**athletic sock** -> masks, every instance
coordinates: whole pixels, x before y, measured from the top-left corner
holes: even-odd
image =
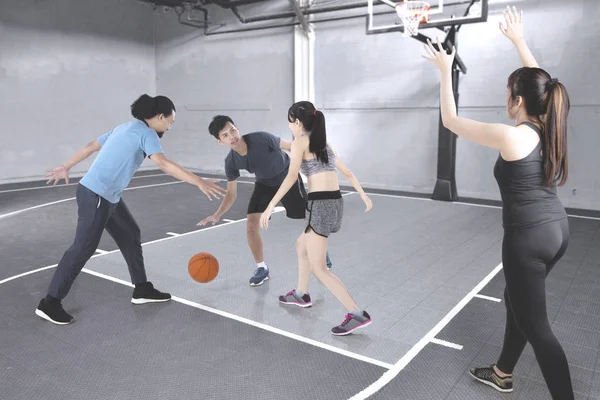
[[[268,268],[264,261],[262,262],[257,264],[258,268],[262,268],[261,267],[265,269],[266,270],[268,270]]]

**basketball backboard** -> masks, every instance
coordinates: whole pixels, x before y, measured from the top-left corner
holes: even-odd
[[[483,22],[487,22],[488,10],[488,0],[427,0],[430,6],[427,21],[419,24],[419,31],[430,28],[438,28],[442,29],[454,25],[458,25]],[[385,33],[399,31],[404,31],[403,23],[394,10],[394,6],[402,1],[386,0],[368,0],[367,34]]]

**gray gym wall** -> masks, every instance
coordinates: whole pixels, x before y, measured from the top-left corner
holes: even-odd
[[[290,138],[285,113],[294,98],[294,48],[292,28],[286,28],[204,37],[199,29],[179,25],[173,12],[155,14],[134,1],[103,1],[111,5],[102,12],[97,1],[52,1],[59,5],[81,3],[60,13],[49,11],[58,7],[38,2],[13,0],[0,3],[0,90],[13,94],[0,100],[8,120],[7,130],[14,139],[3,145],[0,180],[31,177],[63,161],[90,138],[128,118],[128,105],[139,92],[160,93],[172,97],[178,107],[177,122],[162,142],[170,158],[198,171],[222,172],[226,148],[218,146],[206,131],[212,115],[223,112],[232,116],[242,133],[262,129]],[[316,25],[316,104],[326,112],[330,141],[365,187],[432,193],[435,182],[437,154],[439,74],[421,55],[424,49],[418,41],[402,38],[399,33],[365,35],[365,20],[357,19]],[[595,0],[571,1],[568,8],[559,0],[513,2],[525,11],[527,41],[541,65],[567,85],[572,103],[569,138],[570,180],[559,192],[566,206],[600,210],[598,168],[599,162],[592,152],[598,139],[594,129],[600,123],[599,81],[592,79],[599,47],[593,39],[600,35],[600,27],[590,22],[600,18],[600,3]],[[497,29],[501,13],[492,13],[487,24],[462,26],[459,38],[459,51],[468,68],[468,74],[461,77],[459,115],[484,121],[509,123],[504,106],[506,78],[520,63],[517,53]],[[457,153],[457,183],[459,196],[499,200],[499,194],[491,171],[498,152],[459,139]],[[237,26],[231,12],[210,6],[211,19],[229,21],[228,29]],[[51,54],[45,58],[62,73],[42,74],[45,69],[40,50]],[[251,10],[252,15],[275,11],[260,5]],[[77,71],[82,80],[74,82],[72,71]],[[59,34],[59,27],[78,39]],[[66,43],[69,50],[59,49],[56,43]],[[26,71],[17,78],[14,69]],[[74,57],[57,57],[58,52]],[[102,77],[93,83],[89,77]],[[56,151],[46,150],[54,143]],[[38,139],[26,144],[25,138]],[[496,10],[505,4],[493,5]]]
[[[0,110],[2,117],[2,144],[0,148],[0,182],[31,180],[41,179],[47,169],[60,165],[91,140],[130,118],[129,105],[142,93],[152,94],[156,91],[155,52],[151,10],[131,0],[47,0],[1,0],[0,6]],[[92,158],[74,167],[71,176],[77,176],[91,165]]]
[[[262,129],[291,140],[292,136],[287,126],[287,111],[294,97],[294,35],[291,27],[222,35],[204,36],[203,30],[179,24],[173,11],[155,19],[156,29],[156,39],[157,91],[173,98],[178,109],[176,122],[164,143],[168,156],[178,163],[198,171],[224,174],[224,158],[230,149],[217,143],[215,138],[209,135],[207,127],[215,114],[229,115],[243,134]],[[241,25],[231,11],[214,6],[208,6],[210,20],[228,23],[222,30],[237,29]],[[276,4],[257,4],[250,8],[252,16],[287,11],[288,3],[274,2]],[[247,13],[248,7],[241,7],[239,11]]]
[[[366,36],[364,20],[317,25],[317,103],[326,109],[331,140],[361,182],[373,187],[432,193],[436,180],[439,92],[439,72],[426,60],[420,57],[425,52],[421,43],[413,39],[402,38],[399,32]],[[526,39],[539,64],[564,83],[569,91],[572,105],[569,122],[569,182],[559,192],[565,206],[600,210],[600,162],[593,149],[600,144],[597,128],[600,124],[600,81],[594,78],[598,55],[600,27],[592,21],[600,19],[600,3],[596,0],[582,0],[566,3],[556,0],[510,2],[525,11]],[[514,123],[506,117],[505,97],[506,81],[512,71],[521,66],[519,57],[511,43],[499,31],[498,22],[502,17],[501,12],[493,12],[485,24],[463,25],[459,35],[459,52],[469,71],[460,78],[459,115],[485,122]],[[500,200],[492,169],[499,152],[458,138],[456,171],[458,196]],[[492,10],[502,10],[507,4],[490,5]],[[441,31],[429,30],[423,33],[433,37]]]

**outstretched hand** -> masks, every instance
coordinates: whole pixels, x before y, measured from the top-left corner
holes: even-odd
[[[218,214],[214,214],[210,216],[206,218],[205,218],[195,225],[199,226],[203,226],[210,222],[212,222],[212,225],[214,225],[220,220],[220,216]]]
[[[61,179],[65,179],[66,184],[69,184],[69,168],[68,168],[63,165],[60,166],[49,170],[45,171],[50,173],[45,175],[45,178],[51,178],[45,183],[47,184],[51,183],[53,180],[54,182],[53,186],[57,186],[56,185]]]
[[[452,52],[449,54],[443,49],[438,36],[436,40],[438,49],[434,47],[429,39],[427,40],[427,44],[424,46],[429,56],[430,57],[423,55],[422,57],[433,63],[440,71],[443,71],[451,69],[454,60],[456,47],[452,47]]]
[[[509,39],[514,43],[517,42],[523,38],[523,9],[518,14],[515,6],[512,10],[509,5],[503,13],[506,24],[505,28],[500,20],[499,27],[501,32]]]
[[[220,181],[216,179],[203,179],[201,184],[197,186],[208,198],[208,199],[212,201],[212,195],[217,199],[219,199],[221,195],[226,196],[227,190],[215,184]]]

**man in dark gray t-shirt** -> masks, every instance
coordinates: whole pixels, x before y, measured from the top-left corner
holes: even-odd
[[[225,171],[228,181],[234,181],[240,176],[239,171],[244,170],[255,174],[256,182],[272,187],[280,185],[287,175],[290,159],[289,155],[281,149],[287,149],[289,142],[282,140],[278,137],[269,133],[260,131],[243,135],[242,138],[247,148],[245,156],[232,149],[225,159]]]
[[[233,204],[237,196],[237,180],[240,175],[240,170],[245,170],[255,175],[256,181],[253,193],[249,202],[247,213],[247,236],[249,247],[258,266],[250,280],[250,286],[259,286],[269,279],[269,270],[264,261],[262,241],[260,235],[259,224],[261,215],[266,209],[287,175],[291,158],[284,150],[291,151],[291,142],[269,133],[261,131],[241,135],[230,117],[219,115],[214,117],[209,127],[209,133],[216,138],[218,143],[227,146],[231,149],[225,159],[225,172],[228,180],[227,193],[216,213],[202,220],[198,225],[204,225],[211,221],[214,225]],[[304,219],[306,211],[306,192],[300,175],[297,184],[292,187],[281,200],[282,204],[286,211],[287,217],[293,219]],[[327,254],[327,266],[331,268],[331,263]]]

